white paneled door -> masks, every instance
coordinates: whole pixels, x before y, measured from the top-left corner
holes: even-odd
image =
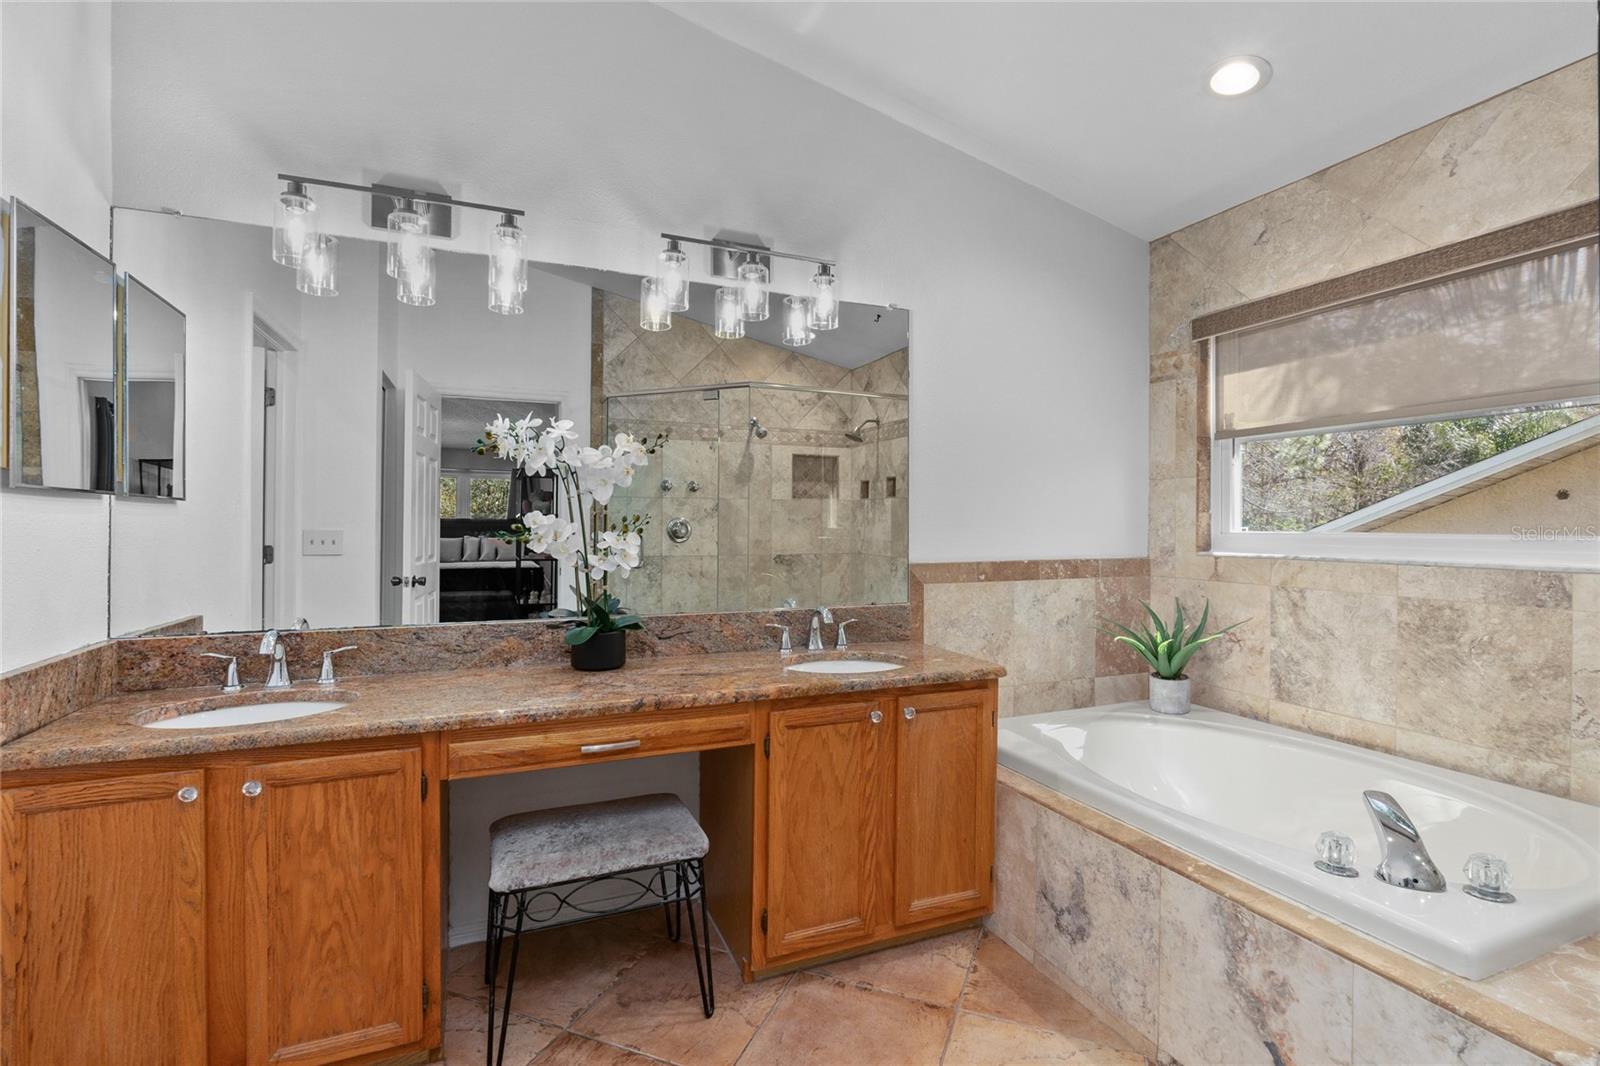
[[[442,404],[440,391],[414,372],[406,372],[405,471],[403,539],[404,560],[402,621],[406,624],[430,623],[439,621],[439,560],[440,502],[439,493],[442,438]]]

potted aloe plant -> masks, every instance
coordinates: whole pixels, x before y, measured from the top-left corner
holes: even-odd
[[[564,640],[571,650],[572,667],[581,670],[611,670],[625,664],[626,631],[642,629],[642,618],[627,611],[609,586],[613,574],[625,579],[641,562],[641,532],[647,520],[636,514],[613,523],[605,510],[616,488],[630,486],[634,475],[665,442],[665,435],[641,440],[623,432],[616,435],[614,442],[597,448],[568,446],[577,436],[570,420],[551,420],[547,425],[531,414],[513,423],[501,415],[486,426],[477,450],[516,463],[529,477],[554,474],[560,487],[567,517],[534,510],[501,536],[527,545],[532,551],[546,553],[572,569],[577,610],[561,609],[550,615],[570,621]]]
[[[1138,630],[1107,620],[1106,631],[1116,641],[1132,647],[1151,667],[1149,704],[1152,710],[1163,714],[1182,715],[1190,711],[1190,681],[1183,670],[1200,648],[1244,623],[1238,622],[1209,634],[1205,632],[1209,619],[1209,600],[1205,605],[1199,621],[1188,630],[1182,605],[1175,600],[1175,613],[1170,626],[1146,603],[1141,603],[1153,627],[1148,629],[1141,624]]]

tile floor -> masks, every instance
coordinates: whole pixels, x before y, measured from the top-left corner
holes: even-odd
[[[1073,1066],[1143,1066],[1145,1059],[997,938],[970,929],[748,985],[741,982],[731,955],[715,951],[717,1010],[712,1020],[703,1018],[689,945],[669,943],[663,935],[659,911],[646,911],[529,936],[523,942],[505,1066],[642,1066],[662,1062],[684,1066],[938,1066],[1001,1066],[1005,1064],[1069,1064]],[[454,949],[448,962],[444,1054],[448,1066],[482,1066],[488,989],[483,985],[481,944]]]

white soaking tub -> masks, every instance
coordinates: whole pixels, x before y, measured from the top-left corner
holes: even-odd
[[[1477,980],[1600,930],[1600,808],[1203,708],[1181,718],[1155,714],[1140,702],[1003,719],[999,729],[999,763],[1248,880],[1461,976]],[[1390,886],[1371,875],[1380,853],[1362,794],[1368,788],[1389,792],[1406,809],[1450,887],[1443,893],[1427,893]],[[1473,852],[1487,852],[1509,861],[1515,903],[1491,903],[1464,894],[1462,865]],[[1355,840],[1357,879],[1327,875],[1314,867],[1316,837],[1330,828]]]

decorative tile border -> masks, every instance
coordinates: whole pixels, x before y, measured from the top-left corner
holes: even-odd
[[[1490,1041],[1488,1061],[1530,1063],[1499,1040],[1563,1065],[1600,1062],[1600,1023],[1590,1009],[1600,993],[1600,938],[1589,938],[1481,982],[1467,981],[1356,932],[1002,766],[998,771],[996,909],[989,928],[1035,960],[1050,962],[1100,1009],[1120,1016],[1121,1025],[1193,1066],[1229,1059],[1239,1049],[1173,1046],[1165,1032],[1195,1033],[1193,1012],[1215,1006],[1225,1016],[1234,981],[1258,968],[1307,970],[1296,983],[1297,995],[1344,982],[1338,967],[1353,964],[1353,990],[1343,994],[1342,1007],[1315,1016],[1231,1018],[1237,1028],[1279,1030],[1350,1049],[1351,1032],[1329,1031],[1329,1021],[1351,1028],[1357,1046],[1373,1032],[1362,1024],[1364,974],[1375,975],[1386,1002],[1396,1003],[1437,1033],[1409,1033],[1408,1041],[1451,1035],[1453,1044]],[[1059,864],[1073,905],[1057,915],[1044,879],[1050,872],[1034,837],[1052,826],[1055,843],[1100,861],[1109,847],[1122,865],[1146,863],[1161,874],[1143,907],[1128,908],[1114,894],[1096,899],[1072,889],[1081,863],[1069,857]],[[1117,976],[1071,971],[1073,957],[1052,947],[1058,933],[1082,953],[1087,940],[1135,943],[1153,933],[1161,946],[1157,977],[1125,983],[1129,968]],[[1225,960],[1210,992],[1193,981],[1220,935],[1222,948],[1260,952],[1280,943],[1291,947],[1294,959]],[[1383,1061],[1382,1050],[1355,1048],[1355,1061]],[[1166,954],[1171,947],[1186,953],[1180,965],[1169,968]],[[1426,1002],[1408,1006],[1403,992]]]

